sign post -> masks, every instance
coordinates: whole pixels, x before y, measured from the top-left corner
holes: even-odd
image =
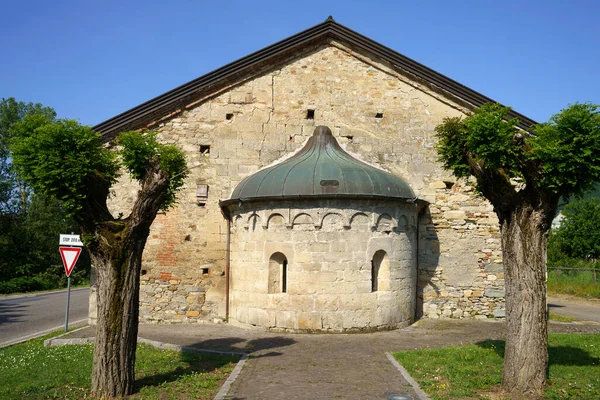
[[[70,275],[81,253],[81,247],[63,247],[63,245],[74,246],[83,246],[81,241],[79,235],[65,235],[61,234],[59,240],[59,250],[68,280],[65,325],[65,332],[68,332],[68,323],[70,300]]]

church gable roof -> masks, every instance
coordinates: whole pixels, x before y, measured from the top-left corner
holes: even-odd
[[[139,129],[186,109],[192,104],[227,86],[234,84],[248,75],[254,73],[296,54],[302,49],[329,40],[337,40],[350,45],[354,48],[365,51],[390,64],[425,84],[435,91],[441,92],[456,98],[472,107],[478,107],[486,103],[495,101],[405,56],[350,29],[338,23],[329,17],[326,21],[262,49],[197,78],[103,122],[92,128],[103,135],[105,139],[109,140],[121,131]],[[511,110],[509,115],[520,120],[519,126],[525,129],[537,122],[517,112]]]

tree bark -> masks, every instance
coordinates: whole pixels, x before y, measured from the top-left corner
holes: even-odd
[[[537,398],[542,396],[546,378],[548,362],[548,346],[546,300],[546,264],[547,218],[545,213],[524,202],[513,210],[507,218],[501,218],[503,257],[505,274],[507,329],[502,382],[504,392],[512,398]]]
[[[135,380],[135,358],[137,341],[139,310],[139,286],[143,252],[151,225],[165,200],[169,185],[169,178],[155,161],[148,169],[129,217],[122,219],[105,218],[110,215],[106,206],[105,196],[88,196],[90,204],[86,208],[85,220],[81,225],[83,233],[95,237],[88,248],[92,262],[97,271],[97,325],[92,372],[92,395],[99,398],[109,399],[123,397],[133,393]],[[96,190],[102,194],[107,193],[108,186],[99,178]]]
[[[93,395],[99,398],[115,398],[133,393],[135,378],[135,372],[134,368],[137,342],[139,307],[139,286],[142,255],[146,237],[128,240],[124,243],[116,243],[114,238],[111,242],[104,237],[106,248],[92,256],[92,261],[96,268],[98,274],[97,289],[98,302],[96,339],[94,351],[92,378],[92,389]]]

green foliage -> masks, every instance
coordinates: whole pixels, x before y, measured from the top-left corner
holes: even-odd
[[[5,282],[0,282],[0,294],[23,293],[27,292],[48,290],[57,288],[56,284],[52,281],[35,276],[36,277],[20,276],[22,277],[14,278]]]
[[[92,230],[100,222],[110,222],[111,217],[105,205],[110,186],[115,183],[122,164],[135,179],[142,181],[150,171],[156,172],[160,168],[162,174],[167,174],[169,186],[161,209],[166,209],[175,203],[175,194],[182,185],[186,174],[186,163],[182,152],[174,146],[167,146],[157,142],[155,133],[126,132],[119,137],[121,148],[120,154],[102,145],[100,136],[90,128],[71,120],[54,120],[54,113],[26,113],[10,126],[10,147],[14,171],[35,190],[35,196],[28,198],[51,202],[52,211],[51,216],[44,210],[41,215],[34,206],[27,215],[6,217],[0,214],[0,228],[8,227],[11,235],[0,235],[0,272],[9,271],[4,280],[25,276],[29,278],[8,282],[4,290],[21,290],[45,285],[62,286],[64,274],[56,247],[57,234],[80,230],[69,217]],[[83,236],[84,243],[89,247],[98,240],[92,232]],[[86,254],[79,263],[87,267],[80,272],[90,272]]]
[[[40,104],[18,102],[13,98],[3,99],[0,100],[0,213],[4,214],[9,213],[17,213],[24,212],[25,205],[23,201],[29,194],[28,190],[11,169],[11,153],[9,149],[9,142],[12,135],[13,127],[27,116],[38,115],[47,120],[51,121],[55,118],[56,114],[54,110],[48,107],[44,107]]]
[[[485,104],[466,119],[454,118],[446,119],[443,124],[436,127],[437,136],[439,140],[436,146],[439,154],[439,159],[446,169],[452,170],[455,176],[462,178],[472,175],[473,164],[479,168],[499,170],[509,177],[520,176],[519,163],[522,158],[523,150],[517,126],[518,119],[507,119],[509,108],[503,108],[496,104]]]
[[[598,111],[599,106],[586,103],[572,105],[551,118],[549,122],[532,127],[532,132],[521,131],[517,128],[518,120],[507,118],[509,109],[490,104],[484,105],[466,118],[449,118],[436,128],[438,140],[437,148],[440,160],[446,169],[450,170],[458,177],[467,177],[473,175],[477,178],[478,188],[487,179],[502,177],[505,181],[511,178],[524,178],[526,184],[553,194],[568,198],[573,195],[579,195],[592,188],[595,182],[600,182],[600,115]]]
[[[187,175],[185,158],[182,152],[174,146],[167,146],[159,145],[160,163],[161,169],[167,172],[170,178],[168,192],[162,209],[165,210],[176,202],[176,193],[183,185]]]
[[[66,217],[64,209],[59,202],[40,193],[33,193],[29,187],[15,172],[11,164],[12,156],[9,143],[25,120],[31,120],[41,125],[54,123],[56,114],[53,109],[38,104],[18,102],[12,98],[0,100],[0,280],[0,293],[6,293],[53,289],[66,285],[66,279],[57,247],[57,238],[59,233],[67,233],[78,229],[73,220]],[[80,259],[73,276],[75,281],[81,274],[81,279],[87,280],[89,276],[89,258],[85,253]]]
[[[156,140],[156,134],[152,132],[145,134],[135,131],[128,131],[120,134],[117,139],[118,144],[122,147],[120,152],[123,164],[133,178],[139,181],[143,180],[146,175],[148,167],[153,157],[156,157],[158,144]]]
[[[5,281],[4,289],[0,287],[0,293],[21,292],[35,290],[45,290],[66,287],[66,279],[58,249],[58,234],[63,233],[69,233],[77,230],[77,225],[73,220],[65,216],[65,212],[57,200],[39,195],[34,195],[30,197],[27,215],[16,215],[4,218],[4,223],[0,232],[0,278]],[[89,279],[90,263],[88,254],[84,251],[81,255],[72,275],[72,281],[81,283]],[[12,283],[13,279],[20,279]]]
[[[91,192],[89,177],[99,176],[109,184],[115,183],[118,173],[118,164],[115,160],[115,155],[101,145],[99,135],[90,128],[82,125],[73,120],[59,120],[53,123],[38,116],[31,116],[16,125],[11,147],[14,155],[13,163],[21,177],[30,183],[36,192],[58,199],[69,215],[77,217],[81,214],[86,195]]]
[[[565,198],[575,195],[580,195],[593,187],[594,183],[600,181],[600,119],[599,106],[586,103],[572,105],[552,117],[549,122],[537,125],[533,131],[534,135],[527,139],[527,143],[531,148],[528,157],[539,165],[539,185],[550,189],[555,193],[561,194]]]
[[[175,203],[175,196],[178,189],[182,186],[187,175],[186,170],[186,161],[184,155],[177,147],[173,146],[164,145],[157,142],[155,132],[144,132],[131,131],[121,133],[118,137],[118,143],[121,147],[120,153],[122,158],[122,162],[132,177],[139,181],[143,180],[147,174],[149,165],[155,160],[158,160],[161,169],[167,173],[169,177],[169,188],[162,209],[165,210]]]
[[[575,200],[565,206],[562,212],[564,217],[561,221],[561,225],[556,229],[552,233],[549,240],[549,253],[548,251],[549,262],[557,261],[565,257],[594,261],[600,259],[600,198],[590,198],[585,200]]]

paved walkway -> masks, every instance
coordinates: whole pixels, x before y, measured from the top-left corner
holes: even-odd
[[[552,297],[548,297],[548,305],[551,311],[560,315],[574,317],[582,321],[591,321],[600,323],[600,300],[596,299],[590,299],[590,300],[578,298],[570,296],[554,296]]]
[[[505,326],[503,322],[459,320],[423,320],[410,327],[396,331],[365,334],[272,334],[259,329],[249,330],[233,327],[225,324],[171,325],[140,325],[139,336],[147,339],[203,349],[244,352],[251,354],[240,374],[233,384],[226,398],[242,400],[289,399],[386,399],[389,394],[407,394],[418,400],[412,388],[386,357],[384,352],[419,348],[447,346],[493,339],[500,339],[504,336]],[[553,332],[567,332],[600,333],[600,325],[568,324],[551,323],[549,330]],[[93,328],[87,328],[69,336],[82,337],[93,335]]]

